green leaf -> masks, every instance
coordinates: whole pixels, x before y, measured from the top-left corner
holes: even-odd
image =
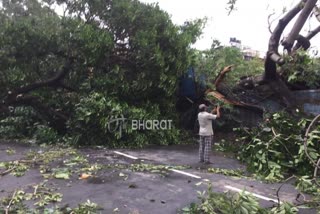
[[[55,172],[54,177],[54,178],[61,179],[70,179],[70,173],[65,171],[57,171],[59,172]]]

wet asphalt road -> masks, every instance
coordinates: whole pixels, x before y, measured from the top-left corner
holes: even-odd
[[[197,145],[180,145],[176,146],[163,147],[159,146],[136,150],[116,150],[139,158],[135,160],[116,154],[113,150],[101,149],[81,149],[80,152],[89,159],[91,163],[112,164],[124,164],[139,163],[162,164],[171,166],[178,165],[187,165],[192,167],[183,171],[202,178],[195,178],[174,172],[170,172],[164,175],[158,173],[142,172],[134,172],[128,169],[121,169],[113,168],[100,170],[97,174],[97,179],[79,180],[77,175],[72,175],[70,180],[51,179],[47,182],[50,187],[63,194],[63,198],[61,205],[68,204],[73,207],[80,203],[87,201],[88,199],[102,207],[101,213],[112,213],[115,209],[118,213],[125,214],[132,213],[147,214],[151,213],[158,214],[169,214],[178,213],[179,210],[193,202],[197,201],[197,191],[201,191],[206,190],[207,186],[203,179],[209,180],[212,184],[214,192],[223,192],[227,190],[226,186],[245,190],[271,199],[277,199],[276,192],[281,184],[268,184],[252,179],[231,177],[218,174],[213,174],[206,171],[206,167],[211,167],[227,169],[240,169],[245,170],[245,166],[236,160],[231,158],[226,157],[222,154],[214,151],[211,157],[212,164],[208,166],[198,163]],[[10,195],[14,190],[34,185],[43,181],[43,177],[37,169],[30,169],[23,177],[15,177],[11,175],[0,177],[0,198]],[[0,144],[0,162],[20,159],[24,158],[25,154],[32,150],[37,152],[40,148],[36,146],[8,142]],[[284,184],[280,193],[280,200],[296,203],[296,197],[298,193],[292,184]],[[260,199],[260,204],[265,207],[270,207],[276,204],[267,200]],[[16,154],[8,155],[6,151],[9,148],[14,149]],[[314,211],[304,209],[298,213],[315,213]],[[201,183],[201,185],[195,185]]]

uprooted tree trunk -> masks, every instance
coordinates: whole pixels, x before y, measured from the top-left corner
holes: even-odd
[[[265,59],[265,68],[264,75],[260,78],[249,78],[241,80],[239,85],[261,85],[268,86],[269,90],[270,90],[279,97],[288,109],[293,109],[299,105],[299,101],[295,97],[292,92],[288,87],[286,83],[282,79],[278,72],[279,68],[286,63],[282,56],[280,55],[278,50],[280,42],[281,37],[285,29],[291,20],[298,14],[299,15],[291,31],[287,37],[283,39],[282,44],[288,55],[293,55],[300,48],[307,50],[310,46],[310,39],[320,32],[320,26],[310,32],[307,36],[303,36],[299,34],[308,17],[309,17],[312,12],[314,13],[316,17],[319,17],[319,10],[316,6],[317,0],[301,0],[298,4],[285,14],[279,21],[271,35],[269,41],[268,50]]]
[[[300,15],[287,38],[281,43],[290,55],[294,43],[299,38],[299,33],[316,3],[318,0],[302,0],[281,19],[279,21],[271,36],[269,41],[269,45],[265,61],[265,71],[263,80],[267,82],[276,94],[279,94],[282,99],[288,108],[296,107],[297,103],[295,97],[278,75],[277,70],[277,65],[282,66],[285,62],[283,58],[279,55],[278,49],[280,41],[281,36],[284,30],[290,21],[301,11]]]

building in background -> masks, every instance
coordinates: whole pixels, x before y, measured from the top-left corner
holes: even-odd
[[[231,37],[229,41],[231,47],[235,47],[241,49],[242,45],[241,44],[241,40],[237,40],[237,38],[235,37]]]
[[[242,53],[245,60],[250,60],[254,58],[258,58],[263,59],[264,57],[260,51],[252,49],[251,47],[242,45],[241,42],[241,40],[239,40],[235,37],[231,37],[229,41],[230,46],[233,47],[240,49],[241,53]]]
[[[247,46],[243,46],[241,50],[241,51],[243,55],[245,60],[250,60],[254,58],[261,58],[260,56],[260,52],[251,48]]]

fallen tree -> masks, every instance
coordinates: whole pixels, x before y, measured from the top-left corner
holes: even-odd
[[[312,14],[318,19],[319,10],[316,5],[317,0],[302,0],[282,17],[278,22],[271,34],[269,41],[268,51],[267,51],[264,62],[264,73],[256,76],[249,76],[241,78],[236,85],[232,85],[232,89],[223,90],[225,88],[215,85],[216,91],[229,100],[228,103],[233,102],[237,105],[256,106],[259,102],[272,97],[283,106],[284,109],[292,112],[296,109],[301,108],[302,100],[294,95],[294,89],[311,89],[306,85],[312,80],[304,79],[303,82],[290,83],[290,72],[296,68],[298,70],[295,75],[298,75],[303,72],[307,73],[306,68],[300,63],[302,57],[309,57],[300,53],[300,51],[307,51],[311,44],[310,40],[320,32],[320,28],[318,27],[311,31],[305,36],[303,36],[299,33],[306,22],[308,17]],[[283,37],[283,33],[288,25],[296,16],[298,16],[288,36]],[[220,79],[213,84],[221,84],[222,78],[226,72],[222,71],[216,79]],[[278,50],[280,45],[285,49],[281,55]],[[311,88],[319,87],[320,79],[318,78],[314,87]],[[261,109],[268,111],[267,107],[260,106]]]
[[[197,20],[179,26],[172,23],[170,16],[156,5],[144,4],[137,0],[97,1],[83,0],[79,1],[59,0],[55,1],[20,0],[16,1],[4,1],[0,8],[0,83],[0,138],[26,132],[33,137],[38,131],[45,135],[58,135],[69,142],[90,144],[95,143],[113,146],[141,146],[147,143],[174,143],[179,141],[180,131],[178,127],[165,131],[133,131],[130,126],[122,127],[117,123],[117,130],[109,129],[110,121],[115,118],[125,117],[129,120],[176,120],[175,103],[175,93],[178,79],[189,63],[191,52],[190,46],[200,34],[203,21]],[[64,4],[64,15],[60,16],[52,8],[52,4]],[[21,123],[19,131],[15,128]]]

